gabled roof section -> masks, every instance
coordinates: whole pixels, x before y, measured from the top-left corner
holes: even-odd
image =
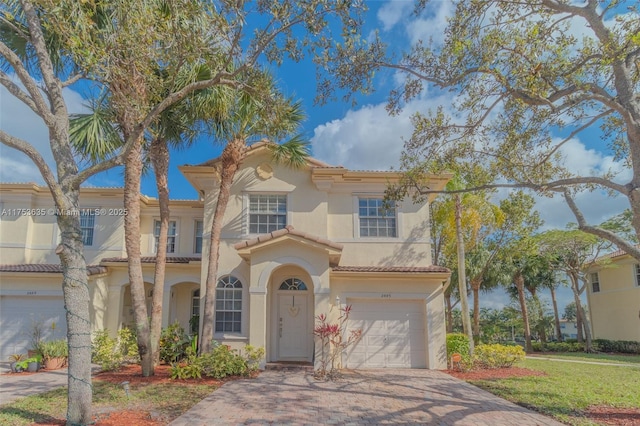
[[[625,256],[630,256],[626,251],[622,249],[618,249],[618,250],[608,253],[598,257],[596,260],[596,262],[608,259],[612,259]],[[640,244],[639,244],[635,246],[637,247],[636,248],[640,249]]]
[[[249,260],[253,251],[272,244],[288,240],[307,245],[317,249],[326,251],[330,258],[331,265],[338,265],[343,247],[343,245],[314,235],[296,230],[290,225],[267,234],[262,234],[255,238],[236,243],[234,247],[243,259]]]
[[[266,152],[269,148],[270,145],[275,145],[275,143],[265,139],[260,141],[249,146],[246,151],[246,157]],[[314,158],[308,156],[307,160],[308,166],[317,167],[331,167],[330,165]],[[193,165],[193,167],[215,167],[222,157],[217,157],[199,164]]]
[[[0,272],[29,273],[62,273],[62,264],[15,264],[13,265],[0,265]],[[87,265],[87,275],[97,275],[109,272],[106,267],[98,265]]]

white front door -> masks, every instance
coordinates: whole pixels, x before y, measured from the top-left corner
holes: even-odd
[[[307,295],[299,291],[288,293],[278,295],[278,315],[277,319],[278,333],[277,339],[278,343],[278,358],[281,360],[287,360],[306,361],[308,358],[308,343],[309,339],[308,320]]]

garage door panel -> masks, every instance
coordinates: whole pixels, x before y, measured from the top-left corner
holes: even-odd
[[[385,300],[355,299],[348,302],[352,307],[351,315],[349,320],[348,329],[361,329],[363,333],[361,340],[351,347],[347,360],[347,367],[355,368],[426,368],[424,302],[407,300]]]
[[[42,322],[42,340],[49,340],[66,338],[66,315],[63,298],[59,296],[1,296],[0,301],[0,358],[6,360],[11,354],[18,353],[25,354],[31,347],[31,336],[34,322]]]

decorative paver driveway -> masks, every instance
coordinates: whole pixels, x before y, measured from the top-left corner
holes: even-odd
[[[441,372],[426,370],[361,370],[346,373],[341,380],[334,382],[319,382],[309,373],[293,371],[265,371],[256,379],[239,380],[227,383],[173,422],[171,426],[222,424],[383,424],[399,423],[406,424],[497,426],[562,425],[552,419],[518,406]]]

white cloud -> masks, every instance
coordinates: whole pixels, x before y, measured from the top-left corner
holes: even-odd
[[[383,31],[390,31],[397,23],[410,14],[414,6],[413,2],[409,0],[391,0],[385,4],[378,10],[377,17],[383,25]]]
[[[8,92],[4,86],[0,86],[0,129],[11,135],[29,142],[42,156],[55,173],[55,164],[49,142],[49,137],[47,128],[40,117],[36,115],[33,111]],[[33,182],[44,183],[39,171],[27,156],[16,150],[0,144],[0,182]],[[83,104],[84,100],[80,94],[66,87],[63,92],[70,113],[78,113],[86,110]]]
[[[420,40],[427,42],[432,39],[437,46],[443,43],[448,20],[453,14],[455,10],[454,2],[448,1],[430,2],[433,7],[429,8],[419,17],[407,23],[406,28],[407,35],[409,38],[411,45],[414,45]]]
[[[343,118],[331,121],[316,127],[311,141],[315,157],[334,165],[342,165],[350,169],[365,170],[385,170],[397,167],[405,140],[411,136],[412,126],[410,116],[417,111],[425,111],[437,105],[450,106],[450,99],[445,95],[428,99],[420,99],[409,102],[401,114],[395,117],[388,116],[383,104],[365,106],[356,110],[349,110]],[[630,171],[610,156],[586,147],[580,140],[575,138],[565,143],[561,149],[567,168],[578,175],[599,175],[611,171],[619,172],[615,181],[626,182],[631,176]],[[629,207],[626,197],[609,197],[605,191],[598,190],[592,192],[584,191],[575,196],[576,201],[590,223],[598,224]],[[545,222],[544,228],[565,228],[568,223],[577,221],[562,197],[558,194],[551,198],[536,196],[536,208]],[[500,190],[496,197],[496,201],[507,196],[507,190]]]

